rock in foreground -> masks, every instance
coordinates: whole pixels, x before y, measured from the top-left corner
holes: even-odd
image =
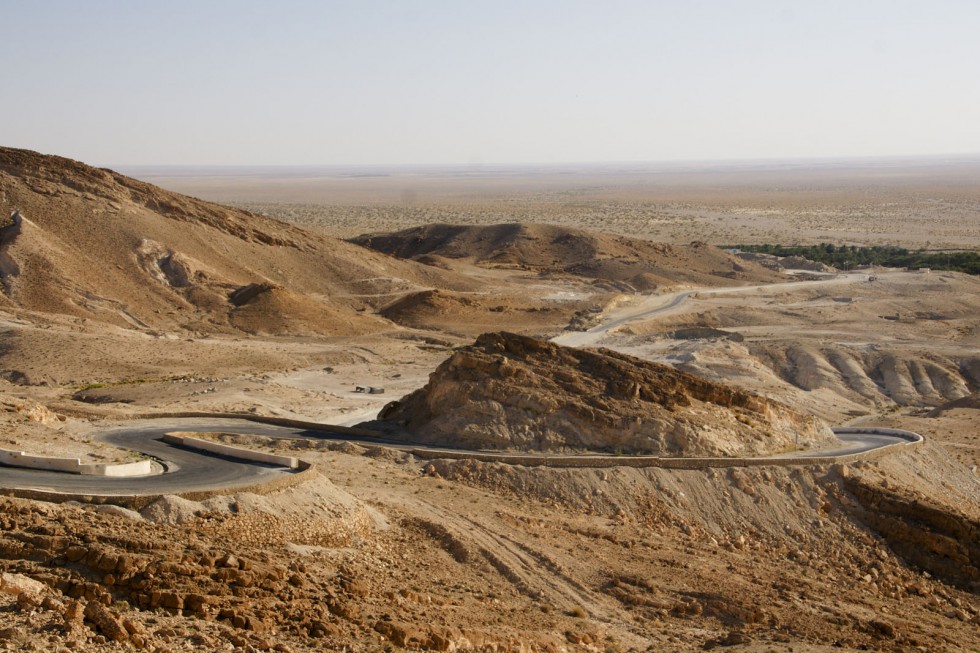
[[[431,374],[427,386],[385,407],[373,425],[409,441],[465,448],[552,451],[586,450],[672,456],[728,456],[763,455],[835,441],[832,431],[818,420],[762,397],[657,364],[607,350],[576,349],[509,333],[491,333],[480,336],[474,344],[458,351]]]

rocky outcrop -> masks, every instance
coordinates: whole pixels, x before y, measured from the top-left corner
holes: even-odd
[[[843,478],[843,485],[856,501],[849,504],[851,513],[881,536],[896,553],[908,562],[947,582],[976,592],[980,591],[980,521],[953,509],[876,484],[860,475],[847,474]]]
[[[425,387],[386,407],[372,427],[387,430],[394,437],[433,444],[471,448],[559,451],[584,450],[678,456],[731,456],[767,454],[834,440],[828,426],[763,397],[656,364],[607,350],[581,350],[507,333],[482,334],[474,345],[463,348],[438,367]]]
[[[64,419],[59,419],[57,415],[41,404],[18,397],[4,396],[0,396],[0,413],[6,413],[14,415],[25,421],[34,422],[49,426],[57,424]]]

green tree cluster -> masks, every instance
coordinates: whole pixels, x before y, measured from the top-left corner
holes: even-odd
[[[737,245],[730,247],[743,251],[769,254],[782,257],[789,256],[798,256],[845,270],[868,265],[906,268],[913,270],[924,268],[964,272],[969,274],[980,275],[980,253],[973,251],[939,251],[913,250],[891,246],[874,246],[866,247],[850,245],[837,245],[830,243],[821,243],[817,245],[797,246],[788,246],[773,244],[759,244]]]

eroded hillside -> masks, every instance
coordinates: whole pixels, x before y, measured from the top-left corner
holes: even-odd
[[[965,274],[885,271],[869,283],[867,274],[854,274],[798,286],[778,286],[724,294],[705,293],[694,296],[667,316],[631,322],[600,341],[603,346],[667,363],[714,380],[730,379],[833,421],[906,409],[936,407],[980,390],[980,301],[980,280]],[[716,331],[689,332],[699,337],[681,337],[687,330],[705,327]]]
[[[186,329],[208,333],[265,330],[273,333],[314,332],[326,335],[374,332],[385,327],[383,322],[366,318],[356,310],[371,306],[390,280],[398,280],[413,288],[470,289],[473,284],[448,271],[384,257],[369,250],[243,211],[172,193],[107,170],[95,168],[67,159],[3,147],[0,151],[0,211],[11,220],[2,232],[2,272],[7,303],[33,311],[65,314],[136,329]],[[289,321],[269,322],[259,329],[253,324],[256,310],[244,311],[229,299],[233,292],[251,284],[269,284],[287,305],[274,309],[287,314],[296,305],[317,317],[295,325]]]

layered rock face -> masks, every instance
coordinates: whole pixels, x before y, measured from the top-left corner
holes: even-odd
[[[474,344],[458,351],[431,374],[427,386],[385,407],[372,427],[383,428],[395,437],[423,443],[478,449],[513,449],[533,451],[593,451],[676,456],[731,456],[764,455],[835,441],[830,428],[811,416],[800,414],[777,402],[658,364],[610,351],[576,349],[509,333],[491,333],[480,336]]]

